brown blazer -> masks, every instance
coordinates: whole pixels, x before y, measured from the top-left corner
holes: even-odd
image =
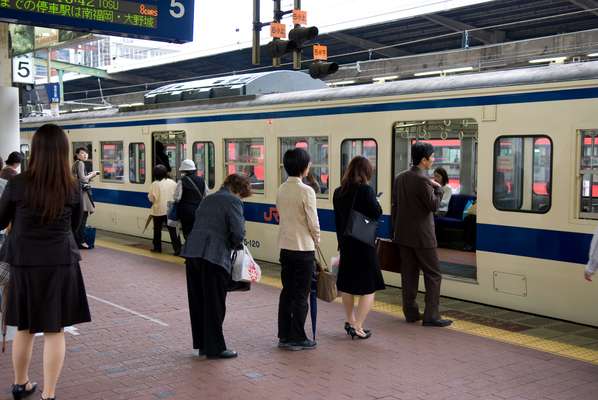
[[[394,241],[401,245],[416,248],[437,248],[433,214],[438,210],[442,197],[442,188],[433,186],[429,179],[420,168],[415,166],[410,169],[401,173],[395,178],[392,198],[391,219],[393,227]]]

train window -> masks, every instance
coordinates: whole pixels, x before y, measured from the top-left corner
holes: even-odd
[[[73,142],[72,145],[73,152],[73,156],[75,156],[77,149],[82,148],[86,149],[86,150],[88,154],[88,159],[84,162],[85,166],[85,170],[87,174],[93,171],[93,151],[92,142],[86,141],[80,141],[78,142]]]
[[[370,184],[375,191],[377,191],[377,142],[372,139],[347,139],[342,142],[341,147],[341,177],[344,176],[346,170],[351,160],[356,156],[362,156],[368,159],[372,165],[373,169],[372,179],[371,179]]]
[[[252,190],[257,193],[263,193],[264,189],[265,171],[264,164],[265,148],[263,138],[251,138],[249,139],[229,139],[225,140],[225,169],[227,174],[240,173],[249,177],[251,184]]]
[[[194,142],[192,152],[192,156],[197,168],[197,175],[203,177],[209,189],[213,189],[215,185],[215,169],[214,146],[213,142]]]
[[[493,201],[496,208],[503,211],[519,211],[545,213],[550,209],[551,203],[552,149],[552,141],[546,136],[505,136],[496,139],[494,149],[494,168]]]
[[[581,183],[580,190],[580,210],[579,214],[580,218],[591,219],[598,219],[598,129],[585,129],[578,132],[581,140],[581,144],[580,148],[581,152],[579,174]]]
[[[328,153],[328,137],[309,137],[289,137],[280,139],[280,176],[281,183],[288,178],[282,162],[283,155],[286,151],[295,148],[302,148],[309,153],[311,161],[311,166],[309,175],[305,179],[305,183],[312,187],[316,192],[317,197],[327,198],[329,191],[329,176]]]
[[[20,147],[20,151],[23,157],[23,159],[21,163],[21,172],[25,172],[27,170],[30,154],[30,149],[29,144],[21,144]]]
[[[102,181],[117,182],[123,182],[124,180],[123,141],[115,141],[113,142],[100,142],[101,156],[101,160],[100,164]]]
[[[137,183],[141,184],[145,183],[146,175],[146,152],[144,143],[129,143],[129,181],[132,183]]]

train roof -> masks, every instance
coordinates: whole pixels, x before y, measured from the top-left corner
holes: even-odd
[[[334,88],[329,88],[260,95],[254,94],[213,99],[184,101],[96,111],[65,114],[53,117],[31,117],[23,119],[22,124],[69,121],[87,119],[99,119],[132,116],[141,116],[159,113],[179,113],[195,111],[205,111],[267,106],[368,98],[424,93],[448,92],[465,90],[575,81],[598,79],[598,61],[580,63],[560,64],[538,67],[428,78],[423,78],[383,83]]]

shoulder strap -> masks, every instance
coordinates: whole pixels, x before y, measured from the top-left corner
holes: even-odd
[[[185,176],[185,178],[187,178],[197,192],[203,200],[204,195],[199,189],[193,180],[189,176]]]

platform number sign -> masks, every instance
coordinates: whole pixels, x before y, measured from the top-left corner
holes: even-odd
[[[13,83],[31,84],[35,84],[35,70],[34,61],[32,55],[24,55],[26,56],[13,57]]]
[[[185,13],[185,7],[183,3],[179,1],[173,0],[171,0],[170,5],[170,9],[169,11],[171,16],[178,19],[184,17]]]

